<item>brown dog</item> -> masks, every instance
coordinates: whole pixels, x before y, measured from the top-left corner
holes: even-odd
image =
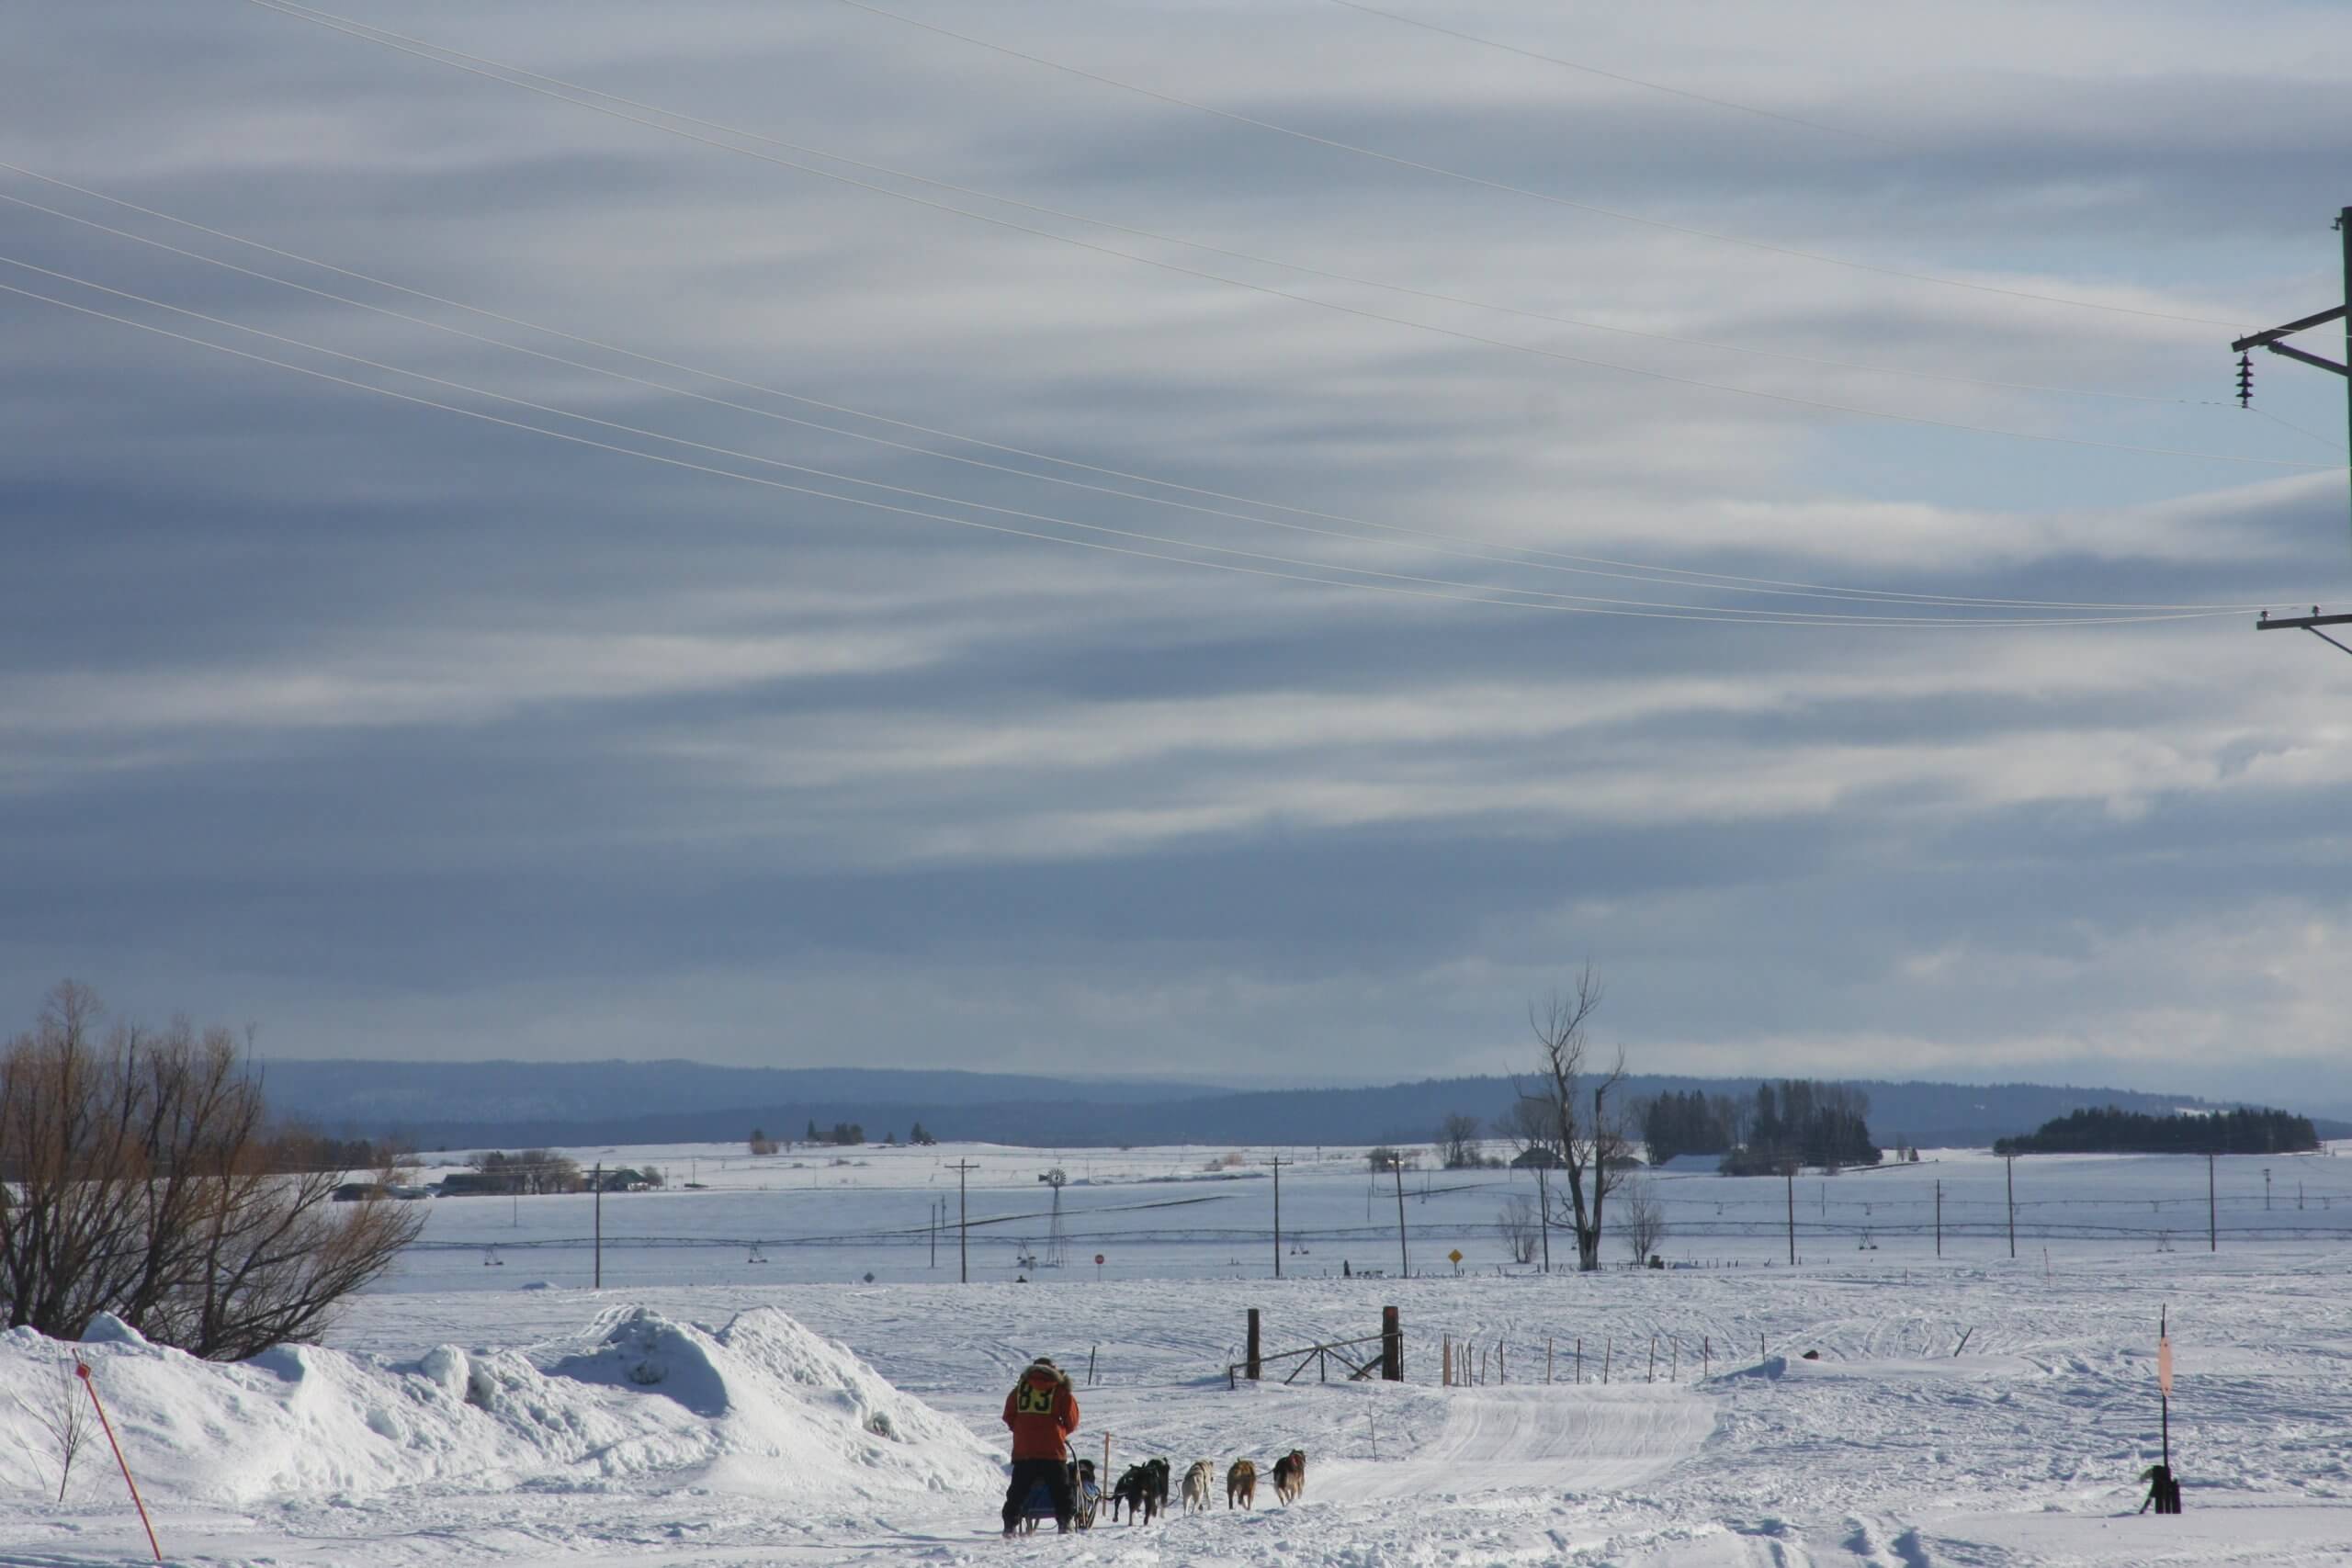
[[[1227,1480],[1228,1509],[1238,1506],[1253,1509],[1256,1470],[1252,1461],[1243,1459],[1235,1461],[1228,1470]]]
[[[1272,1472],[1274,1488],[1279,1500],[1286,1506],[1294,1502],[1303,1494],[1306,1479],[1306,1457],[1302,1450],[1295,1450],[1275,1461]]]

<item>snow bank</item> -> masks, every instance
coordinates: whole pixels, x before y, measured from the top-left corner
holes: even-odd
[[[743,1313],[718,1330],[628,1307],[604,1314],[578,1338],[530,1348],[470,1352],[447,1344],[409,1363],[306,1346],[283,1346],[241,1364],[210,1363],[147,1342],[109,1318],[81,1345],[143,1490],[226,1505],[374,1493],[420,1483],[597,1487],[625,1477],[804,1500],[865,1498],[910,1492],[985,1492],[1001,1483],[1001,1469],[967,1427],[894,1388],[853,1354],[772,1308]],[[58,1401],[70,1349],[20,1328],[0,1337],[0,1450],[40,1455],[49,1444],[39,1416]]]

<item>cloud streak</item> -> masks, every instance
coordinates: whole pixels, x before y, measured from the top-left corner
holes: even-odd
[[[2119,1077],[2195,1090],[2352,1096],[2328,1061],[2352,744],[2326,651],[2225,620],[2069,628],[1645,622],[1397,598],[1077,551],[653,466],[293,377],[6,296],[0,516],[0,988],[22,1017],[68,971],[134,1010],[255,1019],[278,1055],[650,1055],[1080,1070],[1112,1050],[1213,1076],[1361,1078],[1510,1066],[1525,998],[1589,955],[1611,979],[1611,1029],[1659,1069]],[[458,405],[787,479],[763,458],[949,499],[902,502],[980,521],[1022,513],[1303,561],[1336,579],[1371,572],[1730,612],[2032,618],[2071,604],[2306,604],[2341,573],[2339,389],[2266,364],[2253,416],[2226,401],[2228,333],[1765,256],[1307,147],[832,7],[498,12],[353,4],[354,16],[650,102],[1070,212],[1424,290],[1696,341],[1637,341],[1121,237],[1140,254],[1542,353],[1518,353],[1179,276],[731,157],[246,8],[35,13],[2,157],[239,235],[730,378],[648,367],[0,175],[0,191],[582,365],[526,357],[0,205],[0,254],[310,344],[701,445],[686,449],[443,389]],[[1329,6],[993,9],[991,38],[1237,112],[1670,222],[2032,292],[2258,324],[2329,304],[2343,51],[2302,46],[2283,82],[2228,70],[2296,20],[2137,14],[2120,59],[2111,6],[2005,6],[1963,28],[1842,3],[1690,18],[1448,13],[1464,30],[1869,132],[1861,141],[1669,99]],[[1552,354],[1961,424],[2318,466],[2308,473],[1892,424],[1545,357]],[[418,383],[49,281],[61,297],[384,386]],[[986,459],[991,470],[763,417],[761,410]],[[1020,452],[776,400],[771,387]],[[1897,596],[1771,596],[1776,582]],[[607,367],[745,408],[601,376]]]

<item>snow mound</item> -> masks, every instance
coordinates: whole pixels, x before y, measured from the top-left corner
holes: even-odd
[[[896,1389],[852,1353],[772,1308],[744,1314],[717,1331],[636,1308],[605,1313],[576,1340],[531,1349],[437,1348],[406,1363],[308,1346],[283,1345],[243,1363],[211,1363],[147,1342],[116,1322],[96,1325],[78,1350],[89,1363],[143,1491],[229,1505],[377,1493],[432,1482],[500,1489],[516,1485],[594,1487],[624,1476],[790,1499],[865,1499],[910,1492],[989,1492],[1001,1484],[1001,1468],[968,1428]],[[58,1373],[74,1351],[25,1328],[0,1335],[0,1450],[40,1450],[39,1412],[60,1396]]]

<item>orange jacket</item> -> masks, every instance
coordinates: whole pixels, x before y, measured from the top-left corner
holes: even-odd
[[[1068,1435],[1079,1428],[1080,1410],[1067,1375],[1050,1367],[1033,1364],[1006,1398],[1001,1419],[1012,1432],[1012,1460],[1066,1460]]]

